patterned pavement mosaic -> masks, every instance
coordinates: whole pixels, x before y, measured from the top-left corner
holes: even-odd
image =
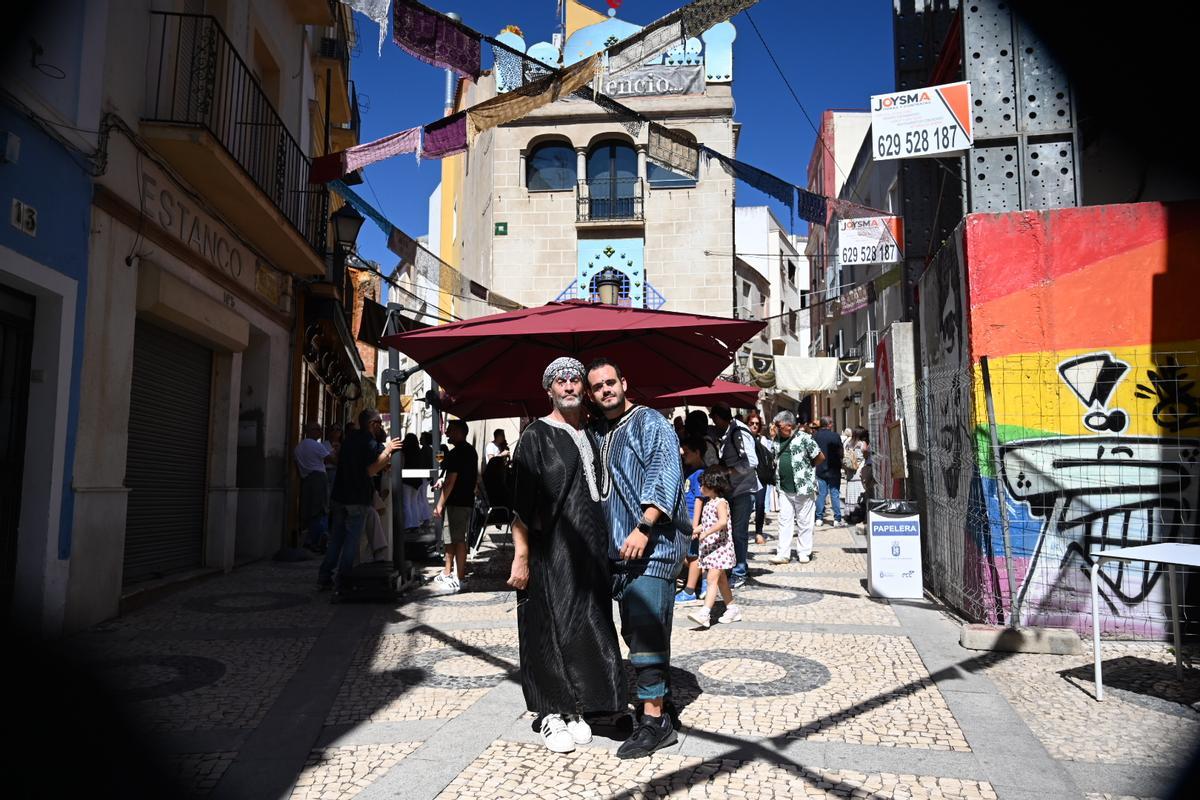
[[[606,750],[584,748],[567,755],[548,757],[539,745],[501,741],[493,744],[438,795],[438,800],[533,797],[626,798],[690,797],[705,798],[836,798],[859,797],[886,798],[996,798],[996,793],[988,783],[927,776],[865,773],[810,769],[794,764],[770,764],[759,761],[657,755],[645,760],[622,761]]]
[[[350,797],[477,798],[546,797],[613,798],[1003,798],[1034,769],[995,769],[995,724],[1033,744],[1033,762],[1072,765],[1073,784],[1060,794],[1092,798],[1165,796],[1161,783],[1141,787],[1136,775],[1166,775],[1181,764],[1200,735],[1200,679],[1175,680],[1170,654],[1163,645],[1106,643],[1106,703],[1093,701],[1088,657],[982,655],[956,649],[957,627],[931,609],[939,639],[911,627],[912,614],[866,593],[864,540],[849,528],[819,528],[812,562],[772,565],[773,525],[766,545],[751,545],[751,581],[736,595],[744,620],[697,630],[678,608],[672,642],[671,686],[681,723],[681,743],[644,760],[622,761],[613,755],[618,742],[603,735],[570,754],[552,755],[540,746],[515,681],[519,662],[514,594],[504,586],[510,552],[489,543],[473,564],[473,576],[462,595],[440,595],[424,586],[389,604],[334,604],[314,587],[316,561],[254,564],[182,589],[75,638],[80,659],[169,751],[167,767],[179,782],[179,796],[266,796],[248,788],[265,780],[274,796],[303,800],[337,800]],[[975,688],[1011,710],[1006,722],[981,721],[967,712],[980,697],[950,693],[929,674],[927,648],[945,647],[986,684]],[[1088,774],[1091,766],[1141,770],[1118,788]]]

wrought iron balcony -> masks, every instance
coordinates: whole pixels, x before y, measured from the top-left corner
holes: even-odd
[[[284,124],[259,82],[212,16],[152,11],[151,70],[145,123],[198,128],[208,133],[317,255],[324,257],[328,217],[328,192],[308,185],[311,161]]]
[[[579,181],[577,185],[577,223],[608,222],[644,221],[644,184],[641,178],[603,178]]]

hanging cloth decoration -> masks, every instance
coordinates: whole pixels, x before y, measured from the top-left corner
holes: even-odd
[[[414,0],[395,0],[393,16],[393,35],[395,43],[406,52],[418,59],[433,66],[449,69],[462,77],[476,80],[481,72],[481,37],[477,32]]]
[[[480,103],[466,110],[467,120],[466,134],[468,143],[473,142],[477,135],[489,129],[523,117],[535,110],[570,94],[592,81],[598,70],[601,58],[599,53],[554,74],[546,76],[506,93]],[[426,153],[429,146],[427,140]]]
[[[365,217],[371,219],[385,235],[390,236],[395,227],[377,210],[340,180],[333,180],[329,182],[329,187],[342,197],[344,201]]]
[[[398,228],[394,227],[389,235],[387,245],[388,249],[399,257],[404,265],[412,265],[416,262],[418,247],[418,243]]]
[[[685,174],[694,178],[698,176],[699,166],[699,148],[695,143],[656,123],[650,122],[648,132],[647,157],[664,166],[678,173]]]
[[[467,123],[466,112],[459,112],[427,125],[424,129],[424,136],[421,153],[424,158],[441,159],[467,150]]]
[[[798,214],[800,218],[812,224],[823,225],[827,224],[827,199],[822,196],[799,188],[799,195]]]
[[[583,87],[575,92],[575,96],[591,101],[614,117],[634,139],[640,137],[644,123],[637,113],[615,101],[608,96],[594,91],[591,87]]]
[[[394,156],[407,153],[416,153],[419,148],[422,128],[416,127],[387,136],[375,141],[354,146],[345,150],[314,158],[309,179],[309,183],[326,183],[331,180],[341,178],[358,169]]]
[[[608,76],[613,76],[621,72],[645,63],[649,59],[685,42],[688,38],[697,37],[718,23],[725,21],[756,4],[759,0],[693,0],[695,1],[653,22],[634,35],[608,49]]]
[[[378,56],[382,55],[382,46],[386,38],[388,25],[389,7],[392,0],[341,0],[341,3],[347,6],[354,11],[360,12],[376,23],[379,27],[378,48]]]
[[[794,185],[752,166],[727,157],[707,147],[703,147],[706,159],[715,159],[735,178],[779,201],[790,209],[794,206],[796,189]]]

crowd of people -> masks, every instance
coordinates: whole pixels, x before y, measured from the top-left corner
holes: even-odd
[[[481,462],[464,422],[451,420],[431,511],[424,479],[404,479],[404,528],[431,522],[441,529],[446,558],[432,588],[444,592],[460,592],[467,577],[467,542],[478,492],[504,495],[511,514],[513,557],[507,584],[516,590],[522,685],[527,708],[537,714],[543,743],[552,752],[568,752],[591,740],[590,720],[629,712],[626,682],[612,609],[614,601],[635,677],[634,730],[616,752],[620,758],[642,758],[678,740],[671,709],[669,665],[674,608],[689,607],[688,617],[700,630],[744,618],[735,594],[749,581],[750,538],[763,545],[767,509],[778,510],[777,543],[770,563],[808,562],[812,557],[815,526],[841,526],[861,513],[872,486],[869,436],[861,427],[838,434],[827,417],[802,425],[791,411],[778,411],[767,425],[757,408],[740,417],[723,402],[669,422],[664,414],[633,402],[619,366],[602,358],[587,366],[565,356],[548,364],[541,382],[553,410],[526,426],[513,448],[498,429]],[[406,464],[433,465],[432,448],[411,433],[401,442],[383,435],[377,412],[367,410],[339,447],[320,440],[321,428],[312,426],[294,454],[302,479],[302,513],[311,547],[328,539],[318,581],[328,587],[350,568],[384,490],[378,481],[395,449],[403,449]]]

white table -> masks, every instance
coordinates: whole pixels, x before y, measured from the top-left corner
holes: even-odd
[[[1178,605],[1177,566],[1200,567],[1200,544],[1161,543],[1108,550],[1092,554],[1091,582],[1094,662],[1094,672],[1097,701],[1104,699],[1102,681],[1098,582],[1098,572],[1103,562],[1112,560],[1135,561],[1165,564],[1168,568],[1168,576],[1174,639],[1177,677],[1182,678],[1182,664],[1181,653],[1182,641]]]

